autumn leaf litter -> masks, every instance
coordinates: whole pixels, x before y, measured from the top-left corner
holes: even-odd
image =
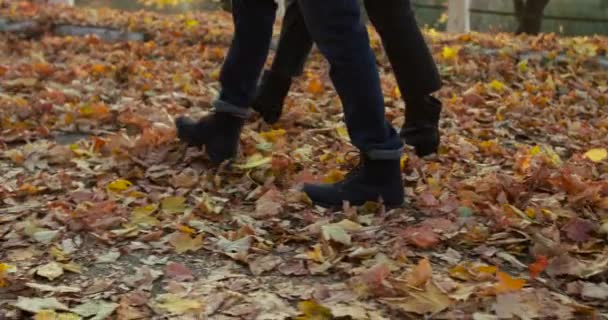
[[[442,123],[443,142],[438,156],[420,160],[409,150],[402,160],[408,206],[387,212],[377,203],[333,212],[314,207],[295,187],[307,181],[338,181],[353,165],[338,98],[329,83],[327,65],[316,51],[287,100],[285,117],[273,128],[255,119],[246,126],[241,141],[241,157],[235,165],[212,168],[200,150],[188,149],[176,141],[172,119],[179,115],[202,116],[219,89],[217,76],[232,33],[228,13],[200,13],[178,16],[33,6],[15,2],[0,2],[0,15],[11,19],[102,26],[140,31],[153,36],[148,42],[106,42],[94,37],[58,37],[49,33],[28,40],[13,34],[0,34],[0,178],[0,316],[17,319],[35,314],[38,319],[106,319],[194,318],[204,315],[216,319],[399,319],[426,315],[435,318],[534,319],[606,316],[608,253],[606,246],[608,230],[608,75],[597,61],[606,58],[608,39],[600,37],[572,38],[545,35],[534,37],[481,34],[450,36],[429,30],[425,32],[446,84],[439,94],[445,105]],[[380,68],[388,118],[397,127],[403,122],[403,105],[390,68]],[[371,40],[382,67],[389,67],[375,34]]]

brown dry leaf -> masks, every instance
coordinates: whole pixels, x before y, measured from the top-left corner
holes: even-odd
[[[278,215],[282,213],[285,200],[283,194],[276,189],[270,189],[256,201],[256,207],[255,212],[251,215],[258,219],[273,217]]]
[[[203,247],[203,242],[202,235],[199,235],[193,238],[188,234],[179,231],[174,233],[170,238],[169,242],[173,245],[177,253],[183,253],[189,251],[193,252],[197,251]]]
[[[428,249],[433,247],[440,242],[439,236],[433,231],[431,227],[427,226],[422,226],[420,227],[409,227],[405,229],[402,233],[403,237],[409,242],[414,245],[422,249]]]
[[[432,283],[426,284],[425,291],[410,291],[408,297],[390,298],[381,298],[380,301],[390,307],[390,308],[405,312],[415,313],[420,315],[433,314],[440,312],[447,308],[452,304],[452,300]]]
[[[193,168],[187,168],[178,174],[172,176],[170,181],[172,185],[176,188],[191,188],[197,185],[199,181],[199,175]]]
[[[175,262],[171,262],[166,265],[165,272],[168,277],[177,281],[185,281],[194,279],[193,274],[191,269],[184,265]]]
[[[492,306],[497,316],[501,319],[511,319],[515,317],[522,319],[534,319],[539,317],[541,306],[537,303],[536,299],[530,299],[520,293],[508,293],[504,294],[501,294],[496,297],[496,303]]]
[[[585,242],[590,238],[590,234],[594,229],[594,225],[590,221],[578,218],[579,217],[573,217],[568,223],[565,227],[565,230],[569,239],[578,242]]]
[[[257,258],[249,263],[249,267],[251,271],[254,275],[258,276],[264,273],[272,270],[282,263],[282,259],[278,256],[270,255],[262,256]]]
[[[418,265],[406,276],[406,280],[409,286],[416,287],[423,287],[431,279],[432,273],[432,268],[429,260],[425,258],[419,261]]]

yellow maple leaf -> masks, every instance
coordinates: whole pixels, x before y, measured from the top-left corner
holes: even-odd
[[[334,319],[330,309],[319,304],[314,301],[302,301],[298,303],[298,308],[303,315],[296,318],[296,320],[329,320]]]
[[[524,73],[527,72],[528,68],[528,60],[521,60],[517,65],[518,69],[520,73]]]
[[[316,244],[313,248],[313,250],[311,251],[306,252],[306,256],[311,260],[319,263],[323,263],[325,260],[325,256],[324,258],[323,253],[319,244]]]
[[[271,142],[275,142],[279,139],[285,136],[286,132],[284,129],[278,129],[276,130],[272,130],[265,132],[260,133],[260,136],[264,138],[266,141]]]
[[[107,189],[112,192],[119,192],[123,191],[127,189],[133,185],[130,181],[123,179],[118,179],[108,184]]]
[[[604,148],[595,148],[588,151],[584,154],[584,157],[596,163],[601,162],[608,158],[608,151]]]
[[[185,25],[187,29],[190,29],[195,27],[199,25],[199,22],[197,20],[193,19],[188,19],[185,21]]]
[[[504,83],[496,79],[489,83],[490,88],[494,89],[495,91],[502,92],[504,91],[506,87]]]
[[[446,46],[444,48],[443,46],[442,57],[447,60],[455,59],[457,56],[459,49],[454,47]]]

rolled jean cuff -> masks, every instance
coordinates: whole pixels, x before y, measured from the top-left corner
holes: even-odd
[[[366,152],[365,151],[366,156],[370,158],[372,160],[393,160],[400,159],[403,153],[403,148],[399,148],[399,149],[390,150],[382,149],[373,149]]]
[[[229,113],[235,116],[240,118],[247,119],[251,116],[252,110],[248,108],[242,107],[237,106],[221,100],[217,99],[212,103],[213,111],[216,113]]]

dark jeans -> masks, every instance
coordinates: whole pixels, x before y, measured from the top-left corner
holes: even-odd
[[[330,76],[343,104],[345,119],[352,143],[371,159],[398,159],[401,155],[403,145],[395,130],[385,119],[384,104],[378,72],[365,25],[361,21],[361,14],[356,0],[299,0],[298,4],[304,21],[312,39],[316,42],[319,49],[331,64]],[[245,117],[249,112],[248,108],[254,97],[257,82],[268,53],[276,7],[273,0],[233,0],[233,9],[235,32],[234,38],[220,76],[222,91],[215,107],[217,112],[229,112]]]
[[[417,24],[409,0],[366,0],[364,4],[369,17],[380,36],[390,62],[394,70],[399,87],[404,96],[413,98],[425,96],[440,89],[441,81],[436,65]],[[271,70],[285,77],[293,77],[301,74],[308,55],[312,47],[313,42],[305,23],[301,10],[297,5],[293,4],[287,8],[284,19],[277,51]]]

